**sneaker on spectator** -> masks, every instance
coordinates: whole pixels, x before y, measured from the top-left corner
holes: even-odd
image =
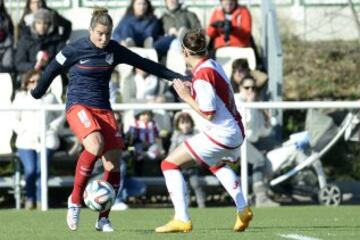
[[[126,203],[122,202],[117,202],[112,206],[111,210],[116,211],[123,211],[128,209],[129,207]]]
[[[37,210],[41,210],[42,208],[42,206],[41,201],[37,201],[36,204],[36,208]]]
[[[26,210],[34,210],[35,209],[34,204],[35,203],[31,200],[26,200],[25,202],[25,206],[24,206]]]
[[[67,224],[70,230],[74,231],[77,230],[80,217],[80,211],[81,205],[75,204],[71,202],[71,194],[68,199],[68,203],[67,220]]]
[[[144,48],[150,49],[153,48],[153,41],[154,43],[153,37],[147,37],[144,41]]]
[[[125,40],[125,46],[128,47],[135,47],[136,44],[135,43],[133,39],[132,38],[128,38],[126,39]]]
[[[115,230],[112,227],[110,222],[108,218],[102,217],[101,219],[96,222],[95,227],[97,231],[108,232],[112,232]]]

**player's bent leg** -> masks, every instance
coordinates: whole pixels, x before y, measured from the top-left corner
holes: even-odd
[[[173,152],[161,163],[161,167],[165,180],[167,188],[174,206],[175,211],[175,215],[174,219],[170,221],[166,224],[155,229],[155,231],[159,233],[182,232],[188,232],[192,230],[192,223],[187,212],[186,199],[186,185],[183,177],[179,167],[180,166],[190,161],[191,161],[192,157],[188,154],[184,146],[181,145]]]
[[[102,160],[104,168],[104,173],[103,180],[104,180],[111,184],[117,194],[120,184],[120,161],[121,151],[118,149],[114,149],[108,151],[103,155]],[[109,217],[110,210],[106,210],[108,211],[101,212],[99,215],[98,220],[95,225],[95,227],[97,231],[108,232],[113,232],[114,230],[110,222]]]
[[[236,205],[237,211],[237,217],[236,222],[234,227],[234,231],[239,231],[237,232],[245,231],[253,217],[253,214],[250,208],[249,208],[241,190],[240,182],[238,178],[232,169],[226,165],[223,165],[218,167],[210,167],[209,169],[219,180],[226,190],[230,195],[233,199]]]
[[[83,142],[85,149],[81,154],[77,163],[75,173],[73,190],[68,200],[67,224],[70,230],[77,230],[79,222],[80,216],[80,209],[83,198],[83,193],[87,183],[88,179],[92,172],[94,165],[96,161],[99,157],[103,147],[103,139],[101,133],[96,131],[91,133],[83,139]]]

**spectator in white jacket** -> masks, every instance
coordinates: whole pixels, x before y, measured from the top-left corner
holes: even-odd
[[[239,83],[239,93],[234,95],[237,107],[240,108],[241,115],[243,118],[247,140],[245,145],[247,149],[247,161],[252,164],[253,172],[252,179],[253,177],[253,190],[255,197],[255,205],[258,207],[267,207],[278,206],[278,204],[272,201],[266,194],[267,188],[264,175],[266,160],[262,153],[258,149],[257,144],[261,138],[270,137],[272,130],[272,126],[270,123],[270,115],[267,111],[260,109],[246,109],[246,112],[242,107],[242,102],[251,102],[258,101],[258,95],[256,85],[256,81],[252,76],[248,75],[243,77]]]
[[[17,136],[15,144],[21,161],[23,165],[26,185],[25,186],[26,194],[25,209],[34,209],[36,202],[38,208],[40,207],[41,197],[41,191],[39,182],[40,176],[40,149],[41,117],[41,113],[38,111],[27,110],[29,111],[19,111],[15,113],[13,124],[13,129]],[[33,98],[30,93],[30,90],[35,87],[40,76],[40,72],[36,70],[31,70],[24,75],[22,90],[16,93],[13,103],[14,106],[38,107],[44,104],[54,104],[58,103],[54,94],[49,92],[42,98],[38,100]],[[58,135],[58,131],[63,124],[65,119],[63,115],[57,112],[48,111],[46,117],[46,140],[47,156],[49,160],[59,146],[60,143]]]

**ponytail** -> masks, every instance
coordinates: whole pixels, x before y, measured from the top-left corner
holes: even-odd
[[[111,17],[108,13],[108,11],[106,8],[100,7],[95,7],[93,11],[90,25],[91,29],[93,29],[95,28],[97,24],[99,24],[110,27],[112,30],[113,24],[113,22]]]

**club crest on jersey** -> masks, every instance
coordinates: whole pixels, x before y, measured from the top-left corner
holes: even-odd
[[[110,66],[114,61],[114,57],[113,53],[110,53],[106,55],[105,60]]]

